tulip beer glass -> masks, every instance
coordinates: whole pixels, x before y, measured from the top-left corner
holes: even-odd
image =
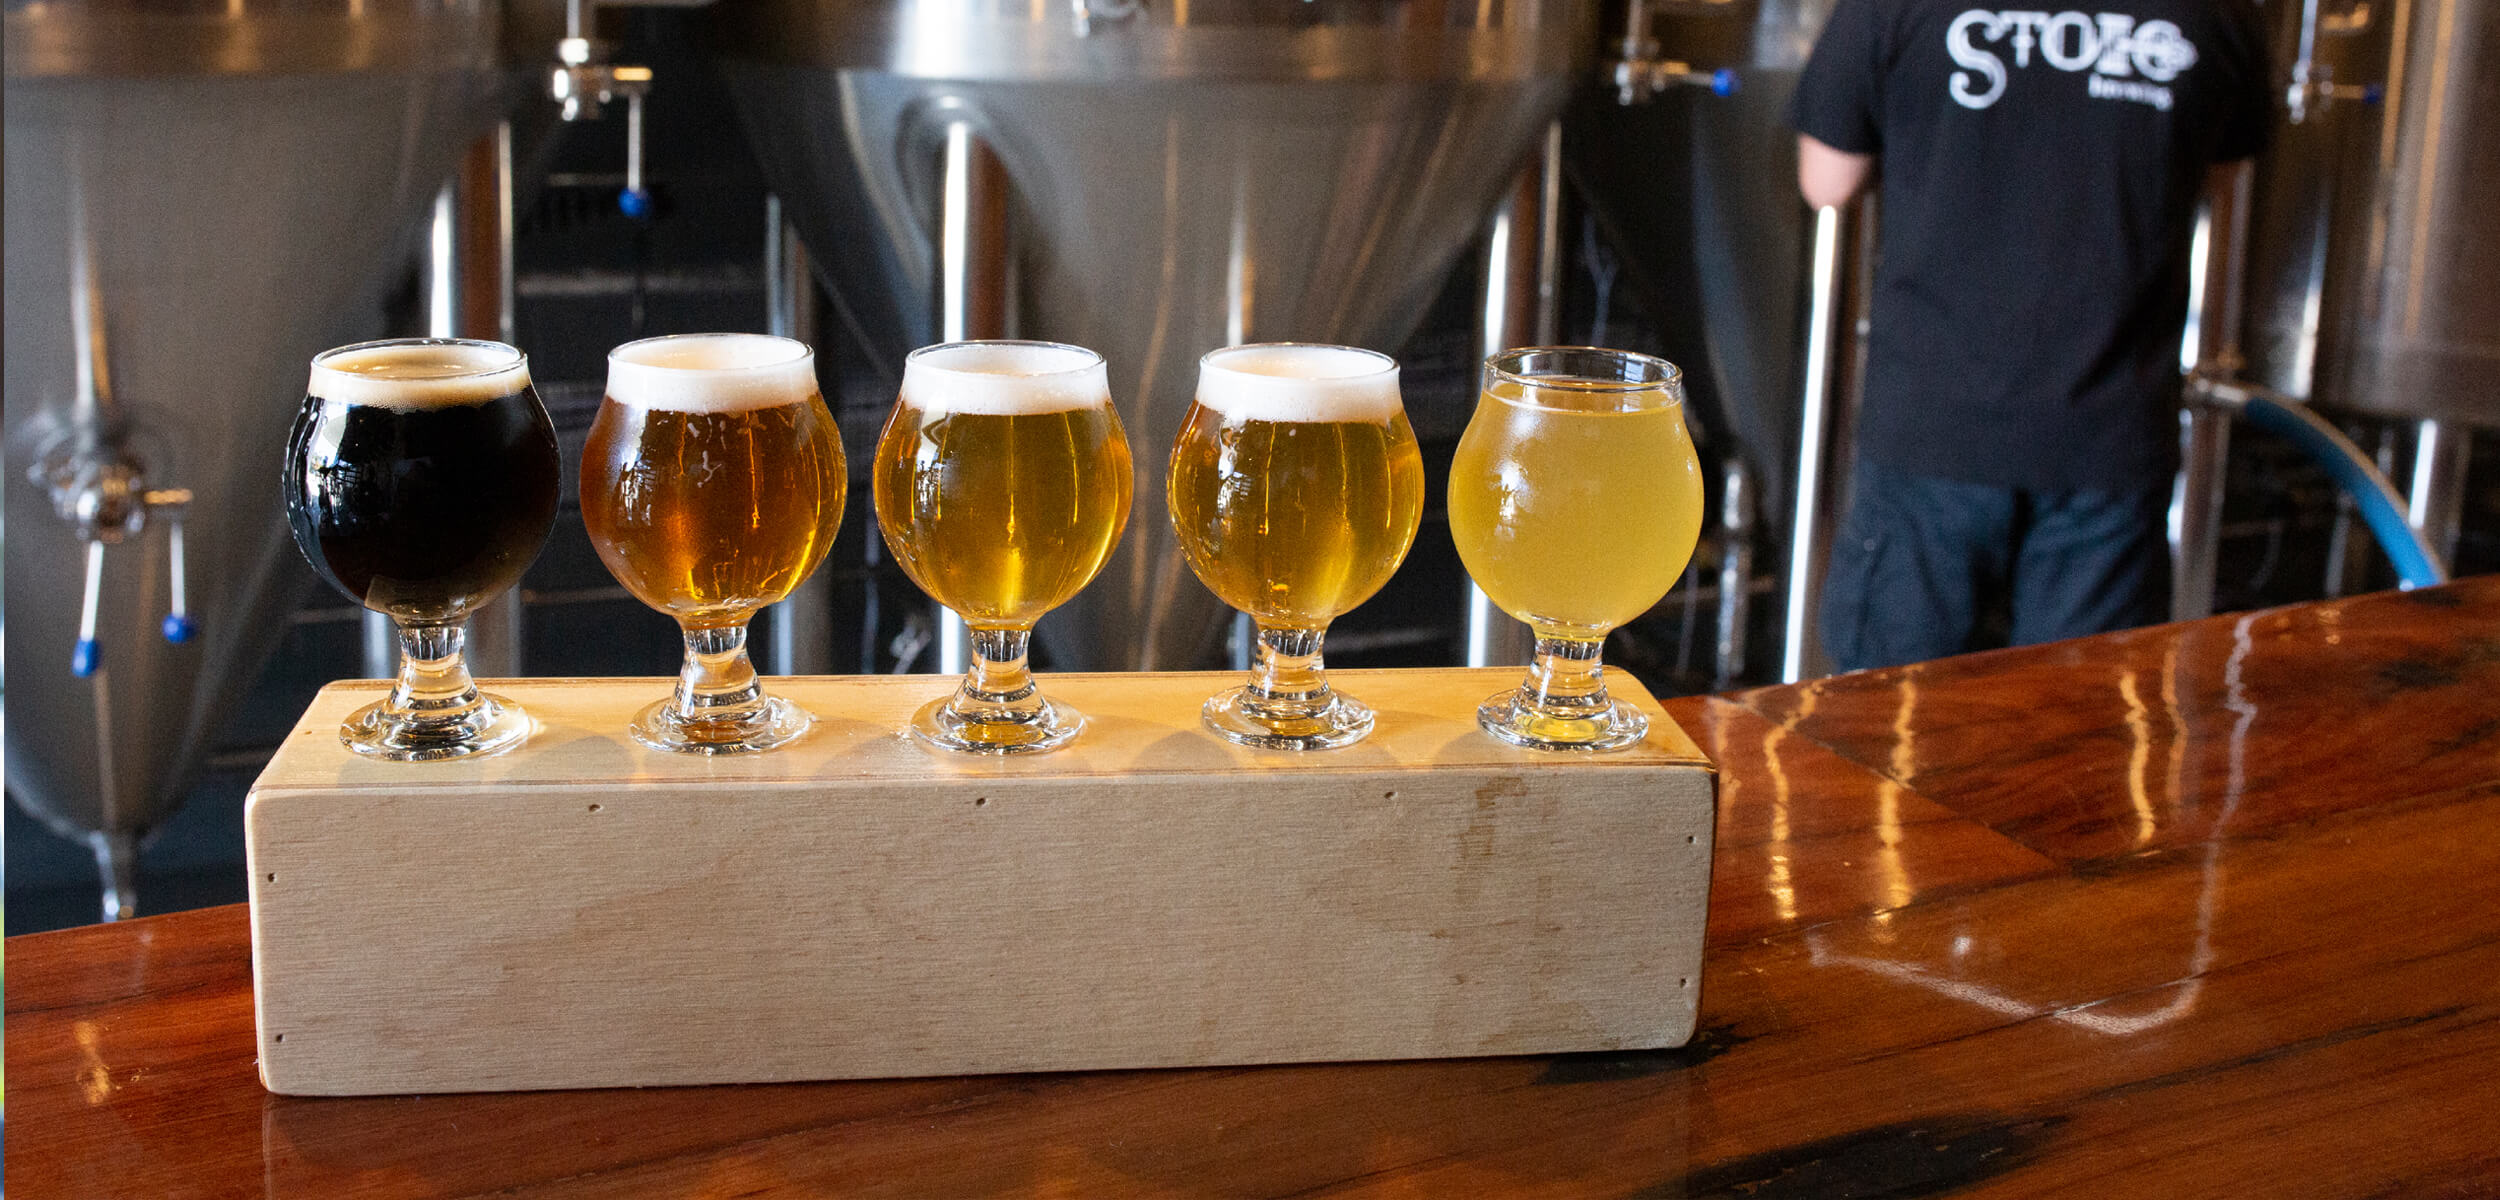
[[[1633,705],[1608,699],[1599,658],[1604,636],[1661,600],[1681,574],[1698,540],[1703,494],[1695,452],[1682,418],[1681,371],[1672,364],[1643,355],[1589,347],[1514,349],[1486,360],[1478,409],[1462,437],[1451,469],[1448,508],[1454,542],[1470,575],[1497,606],[1533,627],[1536,655],[1524,687],[1492,697],[1479,708],[1479,725],[1505,742],[1538,749],[1607,750],[1631,745],[1646,735],[1647,719]]]
[[[546,540],[555,514],[560,467],[554,429],[531,384],[525,355],[503,343],[447,339],[407,339],[361,343],[327,351],[312,359],[308,392],[288,442],[283,475],[288,521],[297,544],[318,574],[359,603],[396,621],[402,652],[402,669],[386,700],[353,713],[341,729],[342,742],[360,754],[396,761],[431,761],[487,754],[515,747],[531,732],[529,717],[510,700],[478,691],[462,658],[465,618],[517,583]]]
[[[812,350],[791,339],[749,334],[703,334],[650,338],[611,351],[606,394],[584,450],[580,489],[584,520],[594,546],[618,581],[642,602],[677,620],[685,642],[684,662],[674,694],[640,712],[629,727],[635,739],[660,750],[711,755],[768,750],[805,734],[813,719],[794,703],[763,693],[746,649],[747,624],[756,610],[785,598],[829,553],[841,519],[847,478],[837,427],[818,391]]]
[[[971,632],[975,659],[958,691],[918,711],[910,730],[929,745],[956,751],[1003,754],[1045,751],[1064,744],[1082,729],[1082,714],[1041,697],[1026,660],[1031,632],[1038,618],[1073,597],[1105,564],[1125,524],[1131,500],[1131,458],[1100,355],[1078,347],[1043,342],[975,341],[924,347],[907,357],[899,399],[878,443],[873,473],[875,508],[886,543],[907,575],[936,601],[958,613]]]
[[[1340,346],[1271,343],[1216,350],[1201,359],[1196,399],[1171,458],[1168,500],[1179,543],[1202,583],[1259,626],[1250,681],[1207,701],[1201,718],[1212,731],[1239,744],[1305,751],[1351,745],[1371,730],[1374,714],[1357,700],[1331,688],[1324,674],[1320,645],[1329,622],[1370,598],[1394,575],[1417,534],[1423,491],[1421,454],[1401,404],[1396,363],[1382,354]]]

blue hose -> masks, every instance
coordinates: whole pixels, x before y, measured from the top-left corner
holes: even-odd
[[[2393,564],[2403,588],[2410,589],[2447,583],[2447,572],[2429,546],[2408,524],[2393,488],[2370,461],[2339,430],[2303,405],[2284,402],[2253,392],[2246,397],[2244,413],[2253,425],[2293,442],[2311,456],[2355,502],[2360,513]]]

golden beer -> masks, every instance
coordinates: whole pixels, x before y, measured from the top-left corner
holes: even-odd
[[[1497,606],[1533,627],[1539,637],[1594,637],[1633,619],[1663,598],[1683,572],[1697,542],[1704,501],[1699,465],[1676,398],[1660,390],[1595,389],[1565,381],[1539,386],[1531,398],[1516,382],[1498,382],[1483,392],[1478,410],[1457,448],[1451,471],[1448,513],[1453,538],[1468,572]]]
[[[1197,575],[1217,596],[1266,627],[1319,628],[1373,596],[1394,573],[1414,541],[1423,499],[1422,458],[1404,412],[1392,410],[1384,420],[1242,420],[1201,402],[1194,404],[1173,453],[1169,482],[1170,507],[1181,546]]]
[[[642,602],[677,619],[687,650],[675,694],[640,712],[629,729],[638,740],[665,751],[714,754],[767,750],[804,735],[812,720],[802,709],[762,692],[745,649],[746,625],[755,610],[785,598],[827,557],[842,516],[847,473],[836,425],[817,390],[812,350],[790,339],[740,334],[652,337],[611,352],[607,393],[585,446],[580,485],[584,521],[594,547],[619,583]]]
[[[898,563],[916,584],[974,628],[1026,628],[1080,591],[1105,564],[1125,525],[1131,500],[1131,459],[1122,428],[1105,389],[1042,390],[1020,397],[977,382],[959,391],[947,377],[927,375],[907,385],[880,438],[872,477],[879,525]]]
[[[957,752],[1004,754],[1040,753],[1068,743],[1083,729],[1083,715],[1043,697],[1028,668],[1027,651],[1034,622],[1081,590],[1105,564],[1124,527],[1131,500],[1131,457],[1109,394],[1107,370],[1101,356],[1080,347],[1045,342],[981,341],[924,347],[907,357],[900,397],[879,440],[872,476],[877,517],[887,545],[911,579],[970,626],[973,656],[966,676],[953,696],[933,701],[915,713],[910,732],[928,745]]]
[[[1173,452],[1168,479],[1170,508],[1179,543],[1199,578],[1225,602],[1251,616],[1258,632],[1248,681],[1209,700],[1201,711],[1205,726],[1231,741],[1270,749],[1323,750],[1348,746],[1368,735],[1375,717],[1367,707],[1330,687],[1320,651],[1327,624],[1377,593],[1393,574],[1413,542],[1422,508],[1422,460],[1398,393],[1398,367],[1388,356],[1346,346],[1276,343],[1226,348],[1201,358],[1196,400]]]

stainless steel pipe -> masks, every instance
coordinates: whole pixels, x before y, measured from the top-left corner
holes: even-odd
[[[769,673],[781,675],[814,675],[832,672],[832,566],[828,562],[767,610],[765,657]],[[765,278],[768,333],[812,343],[816,340],[815,291],[807,251],[785,215],[778,195],[767,195],[765,207],[766,233]],[[818,358],[820,375],[824,358]]]
[[[1494,215],[1487,244],[1480,350],[1487,357],[1515,347],[1550,344],[1556,340],[1558,322],[1560,189],[1562,182],[1560,123],[1550,123],[1536,155],[1517,178],[1507,200]],[[1533,636],[1526,625],[1499,609],[1471,580],[1464,592],[1464,662],[1471,667],[1525,665],[1533,652]]]
[[[1845,482],[1851,447],[1846,417],[1849,388],[1853,275],[1858,271],[1859,225],[1871,221],[1872,198],[1863,198],[1848,207],[1820,209],[1816,212],[1808,277],[1809,298],[1799,448],[1790,526],[1780,682],[1789,683],[1827,672],[1829,664],[1809,633],[1819,606],[1830,541],[1846,503]]]

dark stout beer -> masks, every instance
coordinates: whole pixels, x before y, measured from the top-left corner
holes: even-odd
[[[286,465],[287,514],[296,542],[318,573],[355,601],[406,623],[455,622],[517,583],[549,534],[557,501],[560,468],[554,430],[530,383],[525,357],[499,344],[451,341],[406,341],[346,346],[315,359],[307,397],[289,440]]]

